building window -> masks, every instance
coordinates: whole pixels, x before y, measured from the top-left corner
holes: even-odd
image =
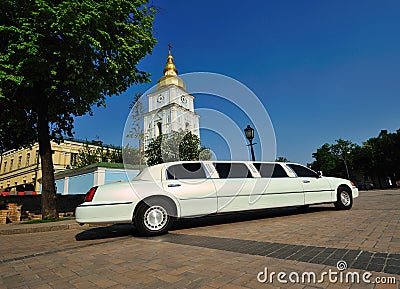
[[[7,172],[6,171],[7,167],[7,161],[4,162],[3,173]]]
[[[74,167],[76,164],[77,157],[77,153],[71,153],[71,159],[70,163],[71,167]]]
[[[27,153],[26,164],[26,166],[29,166],[30,164],[30,153]]]
[[[22,162],[22,158],[21,154],[18,158],[17,170],[18,169],[22,168],[21,167]]]
[[[36,163],[39,163],[39,152],[40,151],[36,150],[36,158],[35,156]]]
[[[13,169],[13,165],[14,159],[11,159],[10,164],[10,171],[14,170]]]

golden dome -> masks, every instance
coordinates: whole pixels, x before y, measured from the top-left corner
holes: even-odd
[[[182,88],[186,91],[186,87],[185,84],[181,78],[177,76],[178,72],[175,65],[173,61],[173,55],[172,57],[171,52],[169,49],[169,55],[168,55],[166,64],[163,71],[164,75],[164,76],[159,79],[157,83],[156,88],[157,90],[163,87],[173,84]]]

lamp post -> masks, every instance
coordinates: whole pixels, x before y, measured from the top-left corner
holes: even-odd
[[[254,133],[254,129],[249,125],[247,125],[247,126],[244,130],[246,138],[248,139],[250,144],[246,146],[250,146],[251,149],[252,161],[255,161],[255,156],[254,152],[253,145],[257,143],[255,143],[253,144]]]

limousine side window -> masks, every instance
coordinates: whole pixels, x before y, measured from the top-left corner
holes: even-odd
[[[259,172],[261,176],[261,177],[268,178],[272,177],[273,178],[279,178],[288,177],[287,173],[286,172],[282,167],[281,165],[277,164],[276,164],[254,163],[253,164]]]
[[[287,166],[291,168],[296,174],[299,177],[308,177],[317,178],[319,177],[318,174],[311,170],[305,167],[299,165],[293,164],[287,164]]]
[[[251,173],[245,164],[239,163],[214,163],[214,165],[221,179],[230,178],[252,178],[252,174]]]
[[[185,163],[183,164],[179,164],[173,165],[167,168],[167,178],[168,180],[175,179],[204,179],[206,178],[206,174],[203,167],[202,167],[201,163]]]

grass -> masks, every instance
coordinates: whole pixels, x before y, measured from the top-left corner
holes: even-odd
[[[41,223],[56,222],[61,221],[70,220],[73,218],[58,218],[54,219],[48,219],[32,220],[24,222],[21,222],[21,224],[34,224]]]

